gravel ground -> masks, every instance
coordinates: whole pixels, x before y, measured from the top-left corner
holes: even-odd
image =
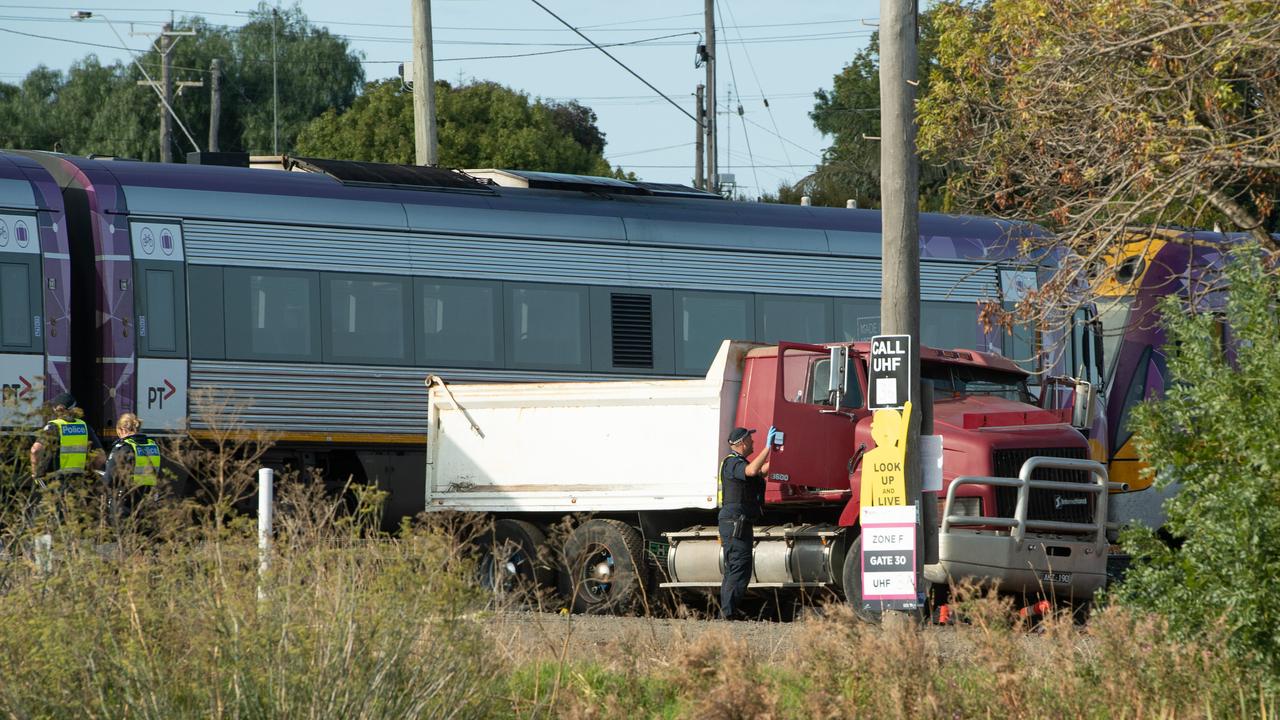
[[[494,617],[488,629],[499,646],[505,648],[513,658],[554,660],[562,658],[585,661],[603,661],[621,654],[643,653],[656,660],[664,658],[679,648],[710,632],[727,632],[746,641],[766,658],[781,657],[797,647],[805,625],[801,622],[728,622],[697,619],[670,619],[556,614],[532,612],[503,612]]]
[[[787,622],[756,621],[728,622],[714,620],[572,615],[526,611],[505,611],[492,616],[487,622],[488,632],[513,661],[561,660],[609,663],[623,657],[664,664],[681,650],[708,633],[724,633],[746,642],[762,662],[777,662],[796,652],[801,651],[817,629],[813,623],[802,620]],[[975,633],[966,626],[928,626],[922,629],[927,642],[944,659],[962,659],[974,649]],[[1017,643],[1030,658],[1038,655],[1046,642],[1063,642],[1063,637],[1052,638],[1035,632],[1022,632]],[[1064,640],[1072,644],[1089,643],[1081,627]]]

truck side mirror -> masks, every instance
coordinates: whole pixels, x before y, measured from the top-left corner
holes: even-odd
[[[1071,424],[1076,427],[1086,431],[1091,429],[1096,419],[1094,412],[1095,391],[1092,383],[1082,380],[1075,380],[1075,391],[1073,395],[1072,419]]]
[[[833,393],[844,395],[847,391],[847,382],[848,348],[844,346],[829,347],[830,359],[830,374],[828,382],[828,397]]]

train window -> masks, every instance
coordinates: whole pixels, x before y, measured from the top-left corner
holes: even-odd
[[[506,289],[506,310],[507,354],[510,366],[519,367],[572,370],[590,369],[588,335],[588,301],[586,288],[549,285],[525,285],[507,284]]]
[[[173,352],[177,350],[177,334],[175,304],[174,272],[167,270],[146,270],[144,274],[146,301],[146,331],[145,344],[150,351]]]
[[[135,309],[137,324],[137,350],[143,357],[183,357],[186,353],[186,290],[182,265],[174,262],[135,261]],[[201,297],[202,303],[208,299]]]
[[[31,284],[29,279],[30,267],[27,263],[0,263],[0,344],[9,347],[30,348],[32,344],[33,324],[33,315],[31,311]]]
[[[880,334],[880,299],[859,299],[836,299],[835,304],[837,319],[837,339],[848,341],[869,341],[874,336]]]
[[[501,342],[502,315],[499,296],[500,286],[496,283],[460,280],[440,280],[418,279],[416,287],[418,359],[421,364],[491,367],[502,365]]]
[[[754,340],[754,296],[720,293],[686,292],[676,294],[675,305],[676,329],[676,373],[690,375],[705,375],[717,351],[725,339]]]
[[[325,361],[340,362],[406,364],[411,362],[409,341],[411,330],[408,281],[401,278],[369,276],[325,275],[323,299],[327,323]]]
[[[224,343],[226,316],[224,312],[224,281],[223,268],[206,266],[190,265],[188,269],[189,297],[200,299],[189,306],[190,325],[197,330],[190,335],[190,350],[192,358],[221,360],[226,358]]]
[[[924,345],[941,349],[963,348],[968,349],[979,349],[982,344],[982,339],[977,321],[977,304],[968,302],[922,301],[920,322],[921,330],[921,340]]]
[[[1034,323],[1015,324],[1009,332],[1003,332],[1003,355],[1030,372],[1035,373],[1039,370],[1039,344]],[[1016,310],[1016,305],[1012,303],[1005,303],[1005,310]],[[1034,385],[1039,385],[1039,376],[1034,374],[1030,382]]]
[[[319,289],[318,274],[313,272],[227,268],[224,273],[227,316],[226,342],[228,358],[267,360],[307,360],[316,361],[320,359],[319,322]]]
[[[756,338],[764,342],[792,341],[797,342],[823,342],[831,340],[834,335],[832,316],[832,300],[817,297],[757,296],[757,327]]]

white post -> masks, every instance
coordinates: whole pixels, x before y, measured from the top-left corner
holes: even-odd
[[[258,472],[259,487],[258,496],[258,534],[259,556],[259,575],[258,596],[261,601],[265,596],[262,586],[262,578],[269,569],[269,549],[272,530],[273,487],[274,471],[270,468],[261,468]]]

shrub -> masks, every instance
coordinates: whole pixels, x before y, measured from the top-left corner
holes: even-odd
[[[1274,678],[1280,676],[1280,446],[1280,324],[1277,319],[1280,279],[1241,259],[1228,269],[1229,290],[1224,319],[1205,313],[1190,313],[1173,297],[1162,308],[1168,335],[1168,368],[1172,381],[1164,398],[1139,406],[1133,419],[1139,453],[1153,469],[1157,486],[1180,485],[1180,491],[1167,502],[1167,530],[1181,542],[1172,547],[1160,541],[1150,530],[1131,529],[1123,539],[1136,561],[1116,595],[1121,602],[1163,614],[1178,633],[1223,642],[1239,658],[1263,662]],[[1227,357],[1217,339],[1222,334],[1216,324],[1225,319],[1235,357]]]

